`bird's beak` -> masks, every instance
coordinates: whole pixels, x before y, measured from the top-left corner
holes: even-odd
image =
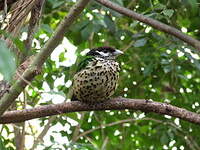
[[[115,49],[114,55],[117,55],[115,56],[119,55],[124,54],[121,50]]]

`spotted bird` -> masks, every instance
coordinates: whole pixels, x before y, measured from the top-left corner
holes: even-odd
[[[123,52],[117,49],[116,49],[109,47],[99,47],[97,48],[92,49],[86,54],[86,58],[80,63],[78,71],[75,75],[74,77],[73,84],[72,88],[73,92],[72,100],[78,100],[83,102],[94,103],[103,102],[101,101],[107,100],[113,95],[116,88],[117,82],[119,78],[119,73],[120,69],[119,65],[115,60],[115,59],[118,55],[123,54]]]

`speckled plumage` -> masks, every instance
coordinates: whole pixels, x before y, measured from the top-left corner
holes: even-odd
[[[93,57],[88,63],[85,67],[85,68],[79,71],[79,72],[75,74],[73,84],[73,98],[75,97],[76,99],[84,102],[88,102],[92,103],[101,102],[105,100],[109,99],[109,97],[113,95],[117,85],[117,82],[119,78],[119,74],[120,68],[118,63],[113,59],[106,58],[102,57]]]

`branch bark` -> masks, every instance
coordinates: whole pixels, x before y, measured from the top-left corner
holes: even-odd
[[[47,42],[45,45],[36,56],[36,57],[31,65],[23,74],[23,78],[27,80],[27,81],[31,81],[38,73],[38,70],[40,70],[45,61],[50,55],[53,51],[59,44],[62,40],[64,36],[64,35],[69,28],[70,26],[80,14],[88,3],[89,3],[90,0],[79,0],[70,10],[70,11],[66,17],[64,19],[59,25],[54,34]],[[15,83],[10,89],[9,93],[6,93],[0,100],[0,117],[18,96],[26,86],[28,84],[22,79],[21,79]]]
[[[7,0],[7,4],[9,7],[18,0]],[[4,1],[1,1],[0,4],[0,10],[3,10],[4,6]]]
[[[77,112],[77,111],[108,110],[122,110],[126,109],[135,110],[140,110],[144,112],[153,112],[158,114],[169,115],[175,117],[177,117],[183,120],[196,124],[200,125],[200,115],[196,113],[189,111],[185,109],[174,106],[164,103],[148,101],[149,100],[136,99],[118,98],[114,98],[114,99],[101,103],[95,104],[91,104],[83,103],[78,101],[62,103],[58,104],[53,104],[44,106],[40,106],[36,108],[30,109],[20,110],[7,112],[1,117],[0,118],[0,124],[12,123],[21,122],[32,119],[49,116],[56,115],[64,113]]]
[[[177,29],[175,28],[160,22],[151,18],[149,18],[141,14],[139,14],[133,11],[126,8],[120,6],[108,0],[95,0],[99,3],[109,8],[118,12],[119,13],[137,20],[153,27],[155,27],[154,28],[172,35],[176,37],[190,45],[197,49],[199,52],[200,50],[200,41],[197,40],[183,33]]]
[[[44,7],[45,0],[37,0],[34,5],[31,11],[31,17],[29,22],[27,39],[25,41],[25,46],[27,51],[31,49],[32,42],[34,37],[34,35],[38,27],[41,16],[43,9],[43,5]]]

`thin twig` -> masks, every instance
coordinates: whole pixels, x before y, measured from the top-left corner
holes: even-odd
[[[6,18],[7,14],[7,0],[4,0],[4,7],[3,20]]]
[[[81,112],[80,122],[79,123],[74,130],[73,135],[71,141],[74,142],[75,142],[78,135],[80,131],[81,124],[84,118],[85,114],[84,112]]]
[[[40,20],[43,8],[43,7],[45,0],[37,0],[34,5],[31,11],[31,17],[29,22],[27,39],[25,41],[26,50],[30,50],[31,48],[32,43],[34,36],[35,33],[38,27],[39,21]]]
[[[43,142],[43,139],[46,134],[49,130],[51,126],[51,124],[56,118],[56,116],[53,116],[49,118],[48,122],[44,127],[42,131],[39,135],[34,141],[32,148],[29,150],[33,150],[37,147],[39,143]]]
[[[101,150],[106,150],[106,146],[108,142],[109,139],[107,135],[105,139],[106,140],[104,140],[102,145]]]

